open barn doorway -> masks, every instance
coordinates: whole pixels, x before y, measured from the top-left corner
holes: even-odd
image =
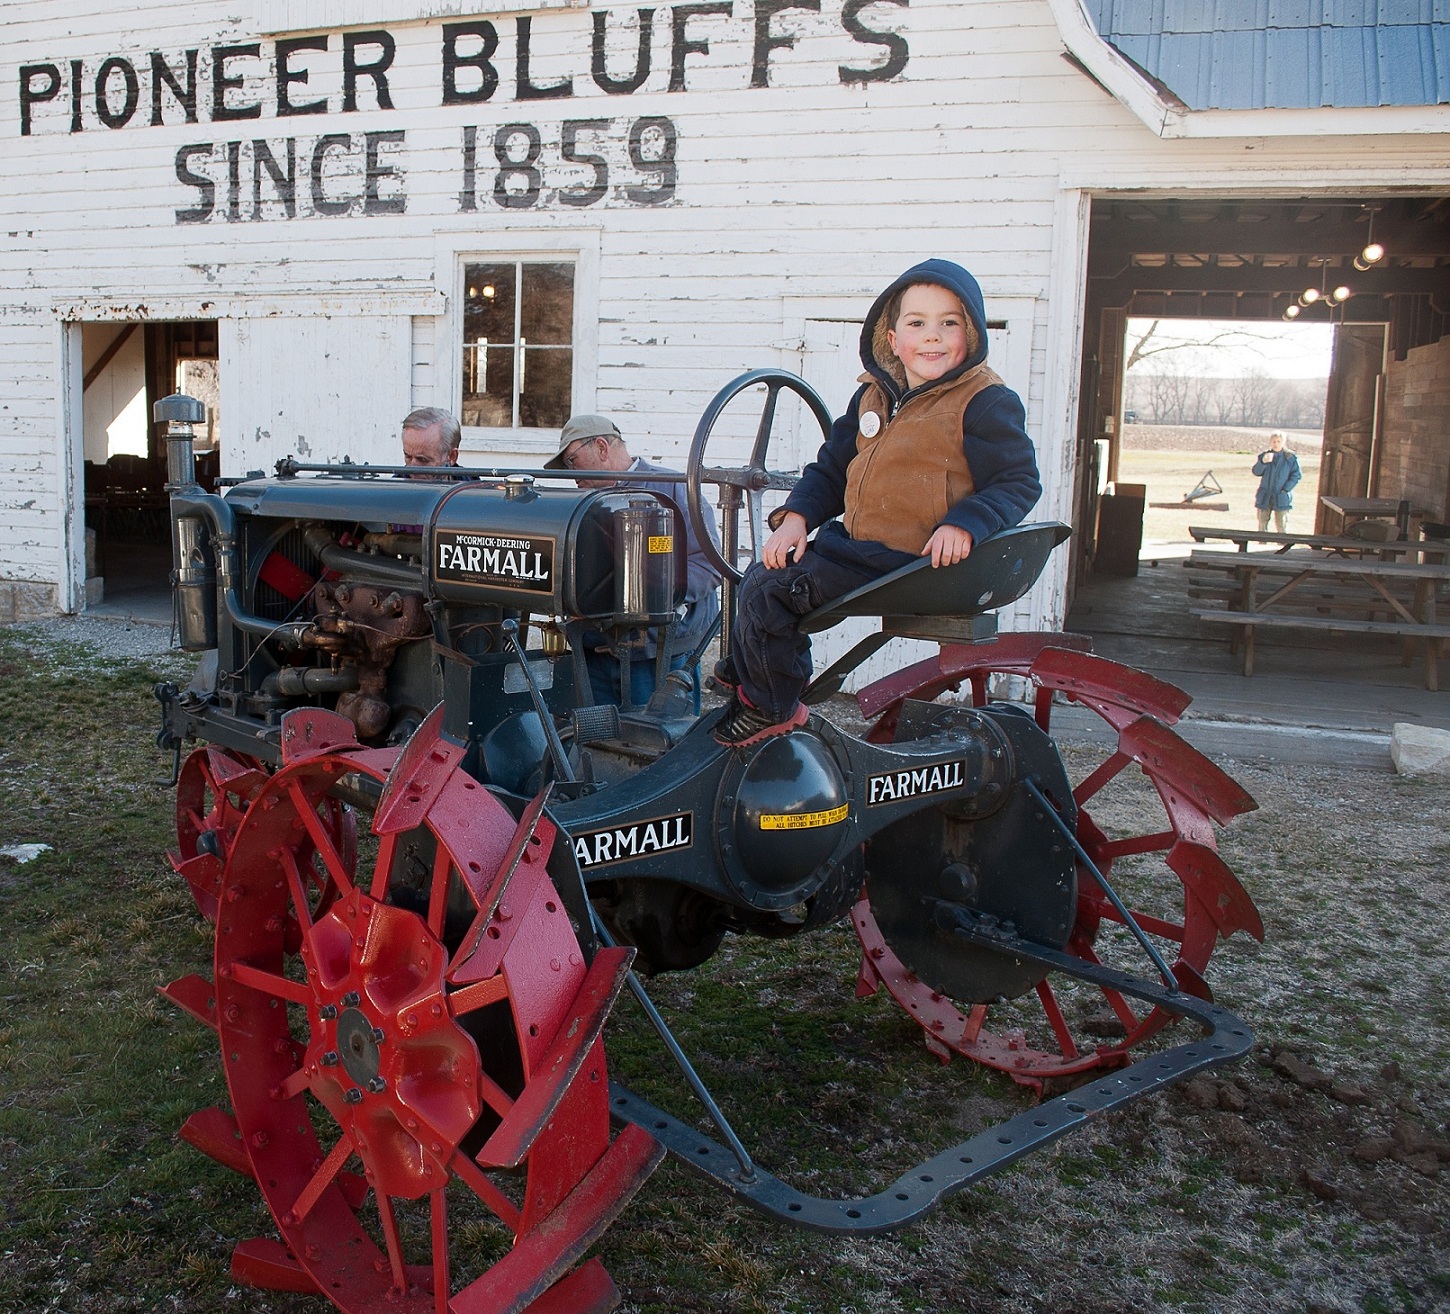
[[[1312,531],[1315,525],[1329,379],[1337,331],[1335,324],[1128,317],[1125,324],[1122,420],[1112,472],[1114,488],[1144,490],[1140,557],[1156,559],[1185,557],[1194,540],[1188,528],[1257,530],[1266,513],[1256,503],[1262,461],[1273,462],[1273,435],[1277,434],[1295,485],[1283,497],[1288,503],[1272,522]],[[1138,562],[1110,560],[1117,544],[1104,534],[1095,560],[1103,567],[1132,574]],[[1100,530],[1114,528],[1100,515]]]
[[[215,319],[151,323],[83,323],[81,327],[86,565],[85,601],[88,609],[103,607],[157,619],[169,613],[169,572],[171,567],[164,432],[152,420],[152,406],[158,398],[180,391],[201,399],[208,408],[208,424],[197,432],[197,479],[210,491],[220,470],[218,333]]]
[[[1214,691],[1315,703],[1304,723],[1335,725],[1352,687],[1423,691],[1430,683],[1426,642],[1408,629],[1420,623],[1425,584],[1408,576],[1443,552],[1428,539],[1450,516],[1450,196],[1368,195],[1307,198],[1099,197],[1091,209],[1074,508],[1075,540],[1067,626],[1091,634],[1098,652],[1163,676],[1194,694],[1196,714],[1212,714]],[[1254,535],[1279,533],[1277,520],[1259,532],[1253,465],[1273,429],[1287,430],[1303,471],[1285,534],[1320,540],[1269,541]],[[1357,583],[1322,571],[1285,575],[1303,557],[1346,552],[1323,542],[1340,536],[1395,542],[1353,556],[1406,562],[1367,604]],[[1256,368],[1169,368],[1133,387],[1132,354],[1173,338],[1232,344],[1235,353],[1261,356]],[[1189,456],[1154,487],[1143,429],[1164,423],[1242,431],[1197,460]],[[1317,334],[1320,368],[1285,371],[1269,358],[1287,339]],[[1259,577],[1271,582],[1244,603],[1248,579],[1236,553],[1280,554]],[[1233,615],[1273,607],[1250,646]],[[1271,405],[1274,380],[1288,372],[1301,378]]]
[[[1450,401],[1450,384],[1434,382],[1450,313],[1450,197],[1368,195],[1283,199],[1206,197],[1094,199],[1091,215],[1075,506],[1075,584],[1104,564],[1131,573],[1132,555],[1100,552],[1101,495],[1137,483],[1124,475],[1123,460],[1134,420],[1217,416],[1253,419],[1260,426],[1305,428],[1327,452],[1316,484],[1304,486],[1295,502],[1300,523],[1322,532],[1343,527],[1321,504],[1321,497],[1405,497],[1432,519],[1442,519],[1450,492],[1450,430],[1434,418]],[[1214,367],[1157,370],[1157,392],[1132,394],[1129,361],[1154,324],[1159,339],[1216,339],[1234,349],[1236,385],[1221,377],[1214,397]],[[1300,396],[1268,405],[1279,365],[1274,354],[1289,335],[1316,335],[1329,360],[1327,380],[1299,384]],[[1184,502],[1199,481],[1151,500]]]

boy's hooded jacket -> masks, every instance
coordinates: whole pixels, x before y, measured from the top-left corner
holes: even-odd
[[[787,510],[802,514],[811,530],[840,514],[850,538],[881,543],[898,551],[919,554],[936,528],[944,523],[967,530],[976,543],[1020,522],[1042,494],[1021,400],[987,365],[987,328],[981,290],[971,274],[951,261],[932,259],[913,266],[879,295],[866,318],[861,335],[862,386],[784,505],[770,517],[775,525]],[[941,285],[960,298],[976,337],[965,362],[940,378],[911,389],[886,339],[885,310],[896,292],[921,282]]]

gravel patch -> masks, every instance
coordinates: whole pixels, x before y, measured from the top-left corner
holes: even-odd
[[[185,659],[173,645],[171,627],[124,619],[111,619],[87,616],[62,616],[10,626],[14,633],[39,640],[47,645],[65,646],[74,645],[102,659],[113,661],[153,661],[159,658]]]

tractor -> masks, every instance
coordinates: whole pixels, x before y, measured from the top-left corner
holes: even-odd
[[[275,472],[197,485],[192,433],[205,408],[179,394],[155,404],[167,431],[176,635],[197,666],[189,685],[162,684],[160,745],[174,754],[176,869],[214,933],[211,972],[182,975],[161,993],[216,1034],[231,1107],[196,1111],[179,1134],[257,1185],[278,1231],[236,1246],[232,1274],[256,1286],[319,1293],[348,1314],[606,1311],[620,1298],[600,1261],[585,1254],[666,1154],[777,1222],[838,1234],[886,1232],[1102,1113],[1248,1051],[1248,1027],[1214,1003],[1204,973],[1219,938],[1263,931],[1254,903],[1219,856],[1214,832],[1254,801],[1172,729],[1190,699],[1174,686],[1092,654],[1090,640],[1062,633],[998,632],[996,613],[1029,591],[1068,528],[1027,524],[980,543],[956,566],[910,565],[803,618],[807,633],[864,617],[877,627],[814,678],[805,727],[742,749],[711,738],[718,707],[696,715],[690,670],[660,670],[648,705],[595,705],[582,652],[598,633],[628,662],[646,627],[671,627],[684,588],[684,516],[703,529],[718,489],[723,649],[741,560],[761,545],[766,500],[792,484],[766,462],[782,394],[828,433],[831,416],[807,383],[781,370],[756,370],[723,387],[700,421],[676,498],[551,472],[279,462]],[[834,1200],[805,1194],[758,1164],[648,995],[647,979],[704,965],[730,935],[790,940],[848,919],[860,942],[859,995],[888,991],[944,1064],[953,1053],[1008,1074],[1038,1097],[1023,1113],[930,1157],[872,1195]],[[609,1077],[606,1021],[627,989],[705,1111],[703,1120],[658,1108]],[[937,652],[859,690],[865,733],[842,730],[825,713],[851,671],[897,636],[935,643]],[[765,398],[745,465],[711,464],[711,438],[726,407],[742,393]],[[1100,720],[1106,755],[1074,781],[1054,740],[1053,717],[1069,707]],[[508,1249],[483,1269],[449,1222],[460,1191],[497,1220]],[[1096,806],[1117,781],[1149,781],[1159,815],[1126,828]],[[402,1207],[427,1214],[426,1242],[398,1221]]]

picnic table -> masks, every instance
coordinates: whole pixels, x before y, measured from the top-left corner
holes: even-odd
[[[1220,540],[1234,543],[1240,553],[1247,552],[1251,545],[1273,546],[1277,554],[1284,554],[1297,547],[1319,550],[1343,556],[1361,556],[1369,552],[1381,557],[1393,556],[1444,555],[1450,545],[1438,540],[1408,539],[1381,541],[1341,535],[1320,535],[1310,532],[1303,533],[1264,531],[1203,526],[1188,526],[1188,532],[1197,543]]]
[[[1450,637],[1450,624],[1440,623],[1435,612],[1439,587],[1450,583],[1450,562],[1438,561],[1400,561],[1350,558],[1331,551],[1232,552],[1194,549],[1185,562],[1189,568],[1225,572],[1236,587],[1227,607],[1191,608],[1193,614],[1208,622],[1235,627],[1229,650],[1242,646],[1243,675],[1253,674],[1255,632],[1261,628],[1293,628],[1338,633],[1385,633],[1406,640],[1405,665],[1411,664],[1414,643],[1424,644],[1426,688],[1438,690],[1438,665],[1444,640]],[[1386,545],[1359,545],[1377,549]],[[1387,619],[1375,619],[1383,611]]]

